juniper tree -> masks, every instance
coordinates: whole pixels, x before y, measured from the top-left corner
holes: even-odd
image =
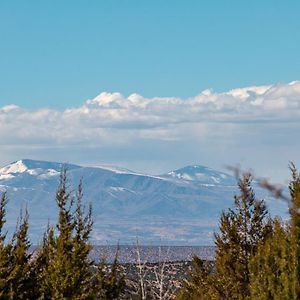
[[[72,259],[74,263],[73,270],[73,275],[72,280],[74,286],[81,286],[81,292],[80,299],[85,299],[90,298],[93,293],[92,286],[92,274],[91,269],[93,263],[89,257],[89,254],[92,248],[89,242],[90,235],[92,230],[93,223],[92,216],[92,208],[90,204],[88,211],[86,215],[84,215],[82,203],[83,194],[82,183],[82,179],[78,186],[76,201],[76,208],[74,218],[74,227],[73,248],[73,252]]]
[[[238,180],[238,185],[240,192],[240,196],[235,196],[234,203],[234,208],[222,213],[220,220],[220,233],[215,234],[216,254],[216,273],[220,284],[218,288],[218,294],[221,299],[245,299],[250,296],[250,291],[249,287],[250,279],[249,265],[251,257],[257,252],[258,244],[267,237],[271,230],[270,226],[266,222],[267,211],[266,206],[263,200],[257,200],[251,185],[252,178],[250,174],[246,174]]]
[[[91,247],[88,243],[89,236],[92,228],[91,208],[86,216],[83,214],[81,201],[82,197],[82,184],[79,185],[77,197],[76,208],[74,208],[75,201],[68,189],[67,172],[65,168],[61,172],[59,187],[56,194],[56,201],[59,211],[57,227],[57,235],[53,240],[49,248],[49,264],[43,275],[44,281],[44,289],[50,294],[50,299],[90,299],[93,292],[89,284],[91,280],[92,273],[90,268],[91,264],[88,257]]]
[[[263,200],[257,200],[251,185],[252,179],[250,174],[245,174],[238,182],[238,186],[240,191],[240,195],[234,197],[234,207],[221,213],[219,229],[219,233],[215,234],[216,256],[215,267],[213,271],[204,267],[201,260],[194,261],[194,267],[177,298],[181,299],[248,299],[250,296],[250,261],[257,251],[258,245],[268,237],[272,231],[271,223],[267,218],[267,213],[266,206]]]
[[[3,193],[1,197],[0,204],[0,245],[3,246],[6,237],[6,233],[3,233],[3,228],[6,222],[5,215],[6,217],[6,206],[8,202],[7,196],[6,193]]]
[[[47,228],[43,236],[43,239],[41,244],[36,251],[34,259],[32,264],[32,268],[33,276],[35,281],[35,285],[34,292],[36,299],[51,299],[51,292],[50,288],[48,284],[47,271],[50,265],[51,259],[54,255],[55,244],[54,235],[54,228],[48,224]]]
[[[113,262],[111,266],[109,267],[106,266],[104,258],[100,258],[100,261],[98,265],[94,282],[95,295],[94,295],[96,299],[104,300],[108,300],[120,299],[120,297],[123,293],[125,288],[125,278],[119,263],[118,262],[118,258],[119,248],[118,248]]]
[[[264,244],[260,246],[258,251],[251,264],[252,273],[251,276],[251,294],[253,299],[300,299],[300,175],[297,171],[295,166],[291,163],[290,168],[292,174],[292,178],[289,186],[290,192],[290,217],[291,215],[290,225],[284,229],[280,223],[276,221],[273,235]]]
[[[300,174],[297,170],[294,164],[291,163],[290,167],[292,175],[292,179],[289,186],[291,197],[291,206],[290,210],[291,220],[291,245],[293,257],[292,262],[293,260],[293,281],[292,279],[293,285],[293,293],[294,299],[300,299]]]
[[[58,236],[55,240],[55,243],[53,251],[50,255],[50,262],[48,267],[45,271],[44,277],[45,279],[45,288],[51,292],[51,299],[61,299],[73,296],[72,286],[70,286],[72,275],[72,262],[71,258],[72,252],[72,231],[74,227],[72,217],[71,209],[73,202],[67,188],[67,177],[66,170],[62,170],[60,177],[60,182],[59,187],[56,193],[56,201],[59,211],[58,222],[57,224]]]
[[[6,284],[9,289],[8,294],[8,299],[32,299],[33,293],[33,284],[30,261],[31,255],[29,252],[30,244],[28,236],[28,214],[26,209],[24,216],[21,211],[19,224],[13,236],[10,257],[9,268],[9,272]]]
[[[183,287],[179,291],[177,295],[176,299],[181,300],[197,300],[214,299],[216,296],[215,290],[215,286],[216,282],[214,281],[214,277],[212,267],[209,263],[201,260],[198,256],[193,257],[191,269],[188,274],[187,279],[183,281]]]
[[[8,202],[6,193],[3,193],[1,197],[0,204],[0,297],[1,299],[7,296],[8,294],[8,281],[7,281],[10,269],[10,260],[11,244],[5,244],[6,234],[5,232],[4,234],[4,227],[6,220],[5,218],[6,214],[6,206]]]
[[[293,283],[292,278],[293,270],[291,246],[289,232],[289,228],[285,228],[280,220],[276,219],[273,223],[273,232],[267,239],[259,244],[257,252],[252,258],[250,264],[250,283],[251,299],[256,300],[267,300],[271,299],[280,300],[285,300],[296,299],[293,294]]]

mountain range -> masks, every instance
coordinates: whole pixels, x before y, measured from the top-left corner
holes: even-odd
[[[218,219],[222,210],[226,209],[233,205],[233,196],[237,193],[236,180],[234,176],[199,165],[189,166],[160,175],[152,175],[142,174],[122,168],[107,166],[81,166],[73,164],[65,164],[68,171],[69,188],[75,192],[80,179],[83,178],[84,194],[83,204],[92,203],[94,223],[93,231],[91,239],[93,244],[133,244],[137,237],[142,244],[165,245],[211,245],[213,241],[213,233],[218,227]],[[14,231],[21,207],[27,207],[29,212],[30,232],[30,240],[35,244],[40,242],[47,223],[54,224],[58,215],[55,200],[55,194],[58,184],[62,163],[23,159],[0,168],[0,191],[6,191],[9,199],[7,210],[7,222],[6,226],[9,236]],[[255,184],[255,189],[258,196],[267,198],[271,214],[285,216],[287,208],[284,203],[270,199],[265,191]]]

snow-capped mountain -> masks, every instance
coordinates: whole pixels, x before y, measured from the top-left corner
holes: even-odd
[[[179,179],[181,181],[192,181],[201,185],[213,185],[211,186],[220,185],[236,185],[236,179],[229,175],[212,169],[204,166],[195,165],[193,166],[187,166],[183,168],[167,173],[164,177],[169,178]]]
[[[233,176],[202,166],[189,166],[161,175],[147,175],[121,168],[108,166],[86,167],[70,164],[66,164],[71,189],[75,190],[79,180],[83,178],[85,203],[92,203],[94,220],[94,227],[92,239],[94,243],[132,243],[137,235],[143,243],[166,244],[184,244],[203,245],[212,243],[213,231],[217,229],[219,213],[233,204],[233,196],[236,191],[236,181]],[[15,224],[21,207],[27,206],[30,216],[30,236],[34,244],[41,239],[43,231],[48,221],[53,224],[56,220],[57,210],[55,203],[55,192],[58,184],[60,171],[62,167],[61,163],[23,159],[0,168],[0,191],[7,191],[9,199],[7,210],[7,227],[10,234],[15,228]],[[276,202],[275,213],[283,214],[286,205]]]

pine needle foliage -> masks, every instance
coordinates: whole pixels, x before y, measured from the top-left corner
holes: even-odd
[[[257,253],[253,258],[251,265],[251,293],[252,299],[285,299],[293,300],[300,299],[300,176],[294,164],[290,163],[290,167],[292,178],[289,185],[290,193],[290,222],[288,226],[284,226],[279,220],[275,220],[273,233],[265,243],[260,245]]]
[[[34,292],[36,299],[51,299],[51,291],[48,285],[47,273],[51,260],[54,255],[55,244],[54,233],[54,228],[48,224],[46,231],[43,236],[43,239],[41,244],[38,248],[35,253],[32,267],[35,281],[35,288]]]
[[[205,262],[198,257],[194,255],[192,262],[192,266],[187,279],[183,283],[183,288],[179,290],[176,298],[179,300],[204,300],[209,298],[211,299],[215,299],[214,296],[215,295],[213,281],[214,283],[213,267],[207,262]]]
[[[292,263],[293,259],[291,250],[291,246],[289,232],[289,228],[283,226],[282,220],[275,219],[273,223],[273,232],[265,241],[259,244],[257,253],[252,258],[250,264],[250,273],[251,271],[250,281],[251,299],[264,300],[274,299],[275,300],[286,300],[295,299],[293,293],[293,283],[292,279],[293,269]]]
[[[76,200],[72,197],[68,187],[67,174],[67,170],[64,168],[61,173],[59,187],[56,194],[56,201],[59,211],[59,216],[57,226],[57,236],[54,236],[52,229],[46,238],[46,249],[44,254],[42,251],[41,258],[48,260],[48,264],[42,275],[43,281],[44,298],[55,299],[92,299],[93,291],[91,288],[92,276],[91,266],[92,264],[88,256],[92,246],[88,242],[92,228],[91,207],[86,215],[84,215],[81,201],[83,196],[82,189],[82,183],[79,184]]]
[[[6,284],[9,289],[8,295],[8,299],[31,299],[32,297],[33,283],[31,275],[31,266],[30,261],[31,255],[29,250],[30,244],[28,237],[28,226],[29,228],[28,219],[29,217],[26,209],[24,217],[21,211],[19,225],[13,237],[11,245],[10,258],[10,266],[8,267],[9,273]]]
[[[1,246],[5,244],[4,243],[6,237],[6,233],[3,233],[3,228],[6,222],[5,215],[6,217],[6,206],[8,202],[7,196],[6,193],[3,193],[1,197],[0,204],[0,244]]]
[[[292,179],[289,186],[291,197],[291,206],[290,210],[291,220],[291,248],[293,255],[293,276],[292,280],[293,284],[293,299],[300,299],[300,174],[297,170],[294,164],[290,163],[290,168],[292,176]]]
[[[272,231],[272,227],[267,217],[267,209],[264,201],[256,199],[253,189],[251,186],[252,178],[250,174],[245,174],[239,179],[238,184],[240,195],[234,197],[234,207],[222,213],[220,218],[219,233],[215,234],[216,256],[215,267],[213,271],[204,266],[201,260],[194,259],[192,270],[178,295],[178,299],[226,299],[250,299],[250,262],[252,257],[256,254],[259,244],[266,240]]]
[[[110,271],[105,264],[105,261],[102,259],[98,266],[95,284],[96,287],[95,292],[95,299],[104,300],[111,300],[120,299],[120,297],[123,293],[125,288],[125,278],[118,262],[118,254],[116,254],[113,264],[110,267]]]
[[[6,233],[4,233],[4,226],[6,222],[5,215],[6,217],[6,206],[8,202],[7,196],[4,192],[1,197],[0,204],[0,299],[2,299],[8,296],[9,287],[7,278],[8,279],[10,268],[10,259],[11,245],[6,245],[5,242],[6,237]]]
[[[247,299],[250,295],[250,288],[249,290],[250,278],[249,264],[251,258],[257,251],[258,244],[265,239],[271,231],[270,225],[266,222],[267,211],[266,206],[263,200],[256,200],[254,192],[251,183],[252,179],[250,174],[246,174],[239,180],[238,185],[240,192],[240,196],[235,196],[234,207],[227,212],[223,212],[220,219],[220,233],[215,235],[216,241],[216,269],[222,289],[219,292],[221,299]]]
[[[117,254],[110,271],[107,272],[103,263],[95,268],[94,263],[89,256],[92,247],[89,241],[93,225],[91,205],[86,210],[82,203],[83,195],[82,180],[80,181],[75,198],[69,188],[66,167],[61,170],[59,186],[56,193],[56,202],[58,209],[58,221],[55,227],[48,225],[41,244],[34,253],[30,253],[30,244],[28,236],[29,218],[27,211],[21,213],[15,233],[10,241],[6,243],[6,234],[4,230],[7,200],[6,193],[2,194],[0,201],[0,299],[36,299],[43,300],[80,299],[84,300],[93,299],[118,299],[125,287],[124,277],[117,260]]]

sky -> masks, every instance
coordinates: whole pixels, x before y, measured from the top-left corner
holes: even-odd
[[[66,161],[84,164],[114,164],[140,171],[157,174],[190,164],[201,164],[219,169],[238,164],[245,168],[251,168],[259,175],[283,181],[288,177],[288,162],[293,161],[299,165],[300,135],[300,75],[300,34],[300,1],[215,1],[155,1],[114,0],[108,1],[34,1],[1,0],[0,5],[0,127],[1,165],[23,158]]]

